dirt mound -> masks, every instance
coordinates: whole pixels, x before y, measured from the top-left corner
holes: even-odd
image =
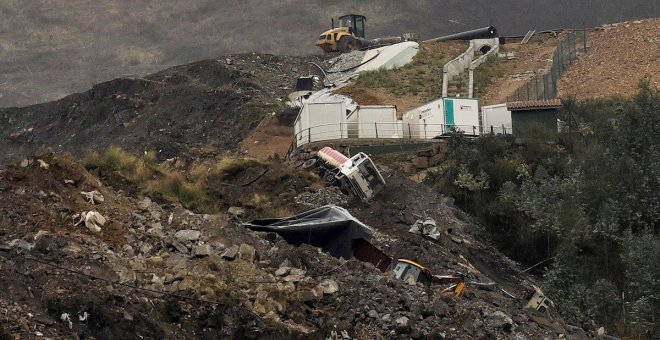
[[[58,101],[26,107],[0,110],[0,142],[2,146],[0,163],[10,159],[18,159],[41,148],[50,148],[58,152],[64,151],[79,155],[89,150],[102,150],[113,144],[135,153],[155,150],[161,160],[190,150],[209,146],[226,150],[235,150],[239,143],[260,121],[266,114],[284,109],[281,98],[286,98],[300,70],[307,68],[307,59],[252,54],[224,57],[219,60],[208,60],[176,67],[142,78],[122,78],[99,84],[84,93],[72,95]]]
[[[637,92],[639,83],[644,78],[649,78],[651,86],[660,87],[660,33],[660,19],[651,19],[607,25],[588,34],[589,45],[587,54],[570,66],[564,75],[559,79],[558,86],[559,97],[574,96],[578,99],[599,98],[612,96],[633,97]]]
[[[558,318],[523,308],[521,281],[527,278],[510,262],[474,235],[474,227],[466,217],[428,187],[412,182],[394,170],[382,169],[389,189],[368,205],[347,196],[349,211],[375,229],[374,244],[395,258],[408,258],[424,264],[435,274],[464,273],[468,281],[497,282],[498,290],[485,291],[469,285],[464,297],[452,297],[441,293],[443,285],[430,288],[406,283],[361,261],[337,259],[311,246],[294,247],[275,234],[250,231],[225,214],[195,214],[176,204],[158,204],[147,199],[136,200],[110,188],[112,177],[101,181],[67,157],[47,155],[0,172],[0,265],[4,274],[0,278],[0,308],[11,312],[0,315],[0,333],[27,338],[43,335],[48,337],[145,338],[325,338],[329,336],[359,338],[485,338],[555,337],[564,334],[567,338],[584,337],[584,333],[572,334]],[[309,209],[309,205],[298,204],[289,191],[304,174],[285,165],[276,165],[268,172],[272,175],[259,189],[289,206],[293,213]],[[411,223],[421,216],[433,217],[444,234],[438,242],[408,232]],[[96,210],[109,220],[98,233],[74,224],[77,211]],[[317,205],[325,204],[322,197],[335,197],[326,190],[313,190],[315,184],[306,179],[299,183],[309,187],[308,196],[318,193]],[[93,205],[80,191],[98,190],[105,201]],[[244,217],[266,214],[259,206],[244,205]],[[268,184],[288,173],[287,185]],[[517,297],[508,297],[500,287]]]

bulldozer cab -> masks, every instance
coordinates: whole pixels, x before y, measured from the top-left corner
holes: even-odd
[[[366,20],[366,17],[362,15],[349,14],[339,17],[338,21],[339,27],[345,27],[349,28],[349,32],[359,38],[365,38],[365,30],[364,28]]]

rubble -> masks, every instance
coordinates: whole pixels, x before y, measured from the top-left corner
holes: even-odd
[[[98,191],[97,190],[93,190],[93,191],[86,192],[84,191],[80,193],[87,199],[87,200],[90,204],[94,205],[99,204],[104,202],[104,198],[102,194]],[[65,179],[65,183],[66,185],[66,181]]]
[[[181,230],[176,232],[174,236],[179,242],[184,243],[199,240],[201,236],[201,232],[197,230]]]

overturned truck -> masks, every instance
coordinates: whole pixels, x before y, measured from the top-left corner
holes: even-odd
[[[339,185],[345,193],[351,192],[364,201],[368,201],[375,195],[384,189],[385,181],[380,173],[370,158],[365,154],[361,152],[350,158],[335,150],[329,147],[325,147],[317,152],[317,157],[307,160],[302,166],[307,169],[311,169],[315,167],[319,174],[328,184],[335,185]]]

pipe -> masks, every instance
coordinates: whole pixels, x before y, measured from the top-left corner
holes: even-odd
[[[485,27],[468,31],[462,32],[440,37],[426,40],[422,42],[435,42],[457,40],[467,40],[489,38],[493,38],[498,36],[496,28],[492,26],[487,26],[489,27]]]

